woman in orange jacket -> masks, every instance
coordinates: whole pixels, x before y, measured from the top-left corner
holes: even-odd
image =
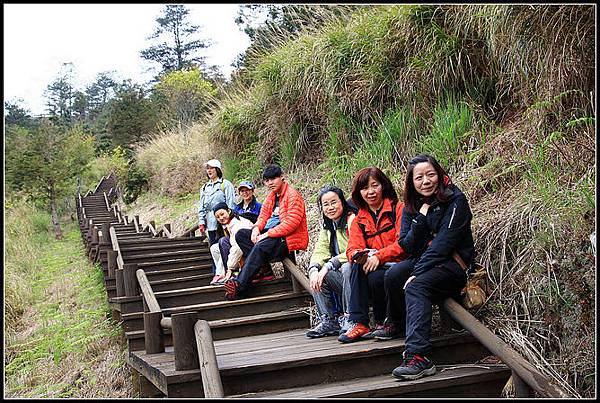
[[[351,226],[348,246],[346,252],[348,259],[352,263],[350,279],[349,322],[348,329],[338,337],[338,341],[345,343],[356,341],[362,338],[369,338],[369,293],[373,299],[373,315],[378,328],[382,328],[386,313],[386,302],[383,284],[385,271],[389,263],[401,261],[407,256],[397,241],[402,218],[403,203],[399,201],[390,179],[377,167],[369,167],[361,170],[354,177],[352,187],[352,199],[359,211]]]

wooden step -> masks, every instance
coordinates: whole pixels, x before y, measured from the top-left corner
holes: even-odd
[[[173,308],[181,306],[215,302],[224,300],[224,285],[205,285],[198,287],[168,290],[164,291],[154,291],[155,296],[161,309]],[[118,297],[114,298],[109,301],[111,307],[119,311],[123,314],[138,312],[143,312],[143,304],[141,295],[127,297]],[[287,279],[278,279],[265,282],[259,286],[252,289],[254,296],[268,295],[292,290],[292,283]]]
[[[367,340],[346,344],[339,343],[336,337],[310,339],[305,336],[306,329],[214,341],[215,349],[225,395],[229,396],[300,387],[310,388],[324,382],[339,382],[358,377],[371,377],[389,374],[402,360],[402,355],[405,345],[403,339],[384,341]],[[164,353],[147,354],[143,351],[130,351],[128,361],[131,366],[142,374],[168,397],[203,397],[202,384],[199,370],[175,371],[172,347],[168,347]],[[466,332],[433,337],[430,358],[438,365],[444,365],[474,362],[489,354],[477,340]]]
[[[296,329],[308,329],[310,325],[310,317],[306,308],[297,308],[283,311],[228,319],[209,321],[212,333],[213,340],[222,340],[237,337],[243,337],[284,331]],[[144,350],[144,329],[135,331],[125,332],[128,343],[129,351],[135,351]],[[165,346],[172,346],[171,329],[165,329]]]
[[[327,398],[392,398],[396,397],[409,398],[455,398],[459,397],[468,398],[496,398],[500,396],[503,388],[511,374],[510,368],[503,364],[459,364],[457,365],[436,365],[437,370],[436,374],[416,380],[406,381],[401,381],[389,374],[370,377],[351,379],[337,382],[255,393],[227,396],[231,398],[272,399],[304,399]]]
[[[201,317],[207,321],[245,316],[275,312],[292,308],[307,307],[312,299],[308,293],[284,292],[270,295],[253,297],[232,301],[221,301],[168,308],[161,310],[166,317],[176,313],[191,312],[199,312]],[[126,314],[121,315],[123,329],[126,331],[139,330],[143,329],[143,314],[139,312]]]

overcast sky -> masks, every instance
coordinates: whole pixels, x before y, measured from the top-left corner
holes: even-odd
[[[158,64],[141,58],[139,52],[155,43],[147,39],[157,27],[156,18],[161,15],[163,4],[3,4],[4,24],[4,101],[22,99],[24,107],[36,115],[45,113],[44,89],[57,78],[63,63],[72,62],[77,80],[74,85],[81,90],[94,81],[99,72],[115,70],[117,79],[128,79],[141,84],[151,79],[158,70],[148,71],[150,67],[159,68]],[[224,76],[229,77],[232,69],[230,65],[238,54],[245,50],[249,43],[249,39],[234,22],[238,8],[238,4],[185,4],[190,11],[187,19],[191,24],[200,26],[200,37],[214,43],[204,52],[207,64],[220,66]]]

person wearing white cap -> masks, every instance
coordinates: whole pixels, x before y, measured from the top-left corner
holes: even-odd
[[[233,185],[229,180],[223,178],[222,167],[220,161],[216,159],[211,159],[204,164],[206,169],[208,180],[203,186],[200,191],[200,200],[198,210],[198,219],[200,235],[208,234],[209,247],[217,242],[217,222],[212,209],[219,203],[224,202],[228,205],[231,210],[235,205],[235,193]],[[215,276],[216,274],[216,267],[213,261],[212,269]]]

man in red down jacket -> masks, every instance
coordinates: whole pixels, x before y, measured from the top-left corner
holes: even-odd
[[[305,203],[300,193],[289,185],[285,180],[281,167],[275,164],[270,164],[263,170],[263,179],[270,192],[262,206],[257,221],[250,230],[246,229],[239,230],[236,235],[236,241],[242,250],[245,261],[239,275],[225,283],[225,297],[229,300],[234,300],[246,294],[254,275],[264,266],[274,259],[282,259],[294,251],[307,249],[308,243],[308,233]]]

